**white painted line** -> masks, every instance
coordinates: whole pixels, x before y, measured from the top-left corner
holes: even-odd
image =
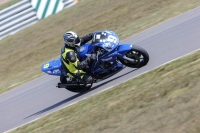
[[[191,52],[176,58],[160,65],[150,70],[144,72],[140,74],[130,78],[131,79],[125,80],[124,81],[120,83],[121,84],[134,78],[146,73],[154,70],[162,66],[174,61],[186,56],[194,53],[200,50],[200,48]],[[84,99],[90,98],[88,97],[84,97],[84,98],[80,100],[70,104],[66,106],[56,110],[53,112],[47,114],[41,117],[35,119],[31,121],[20,126],[14,128],[5,132],[6,133],[7,133],[18,128],[28,124],[44,117],[51,114],[64,108],[68,107],[81,101]],[[112,87],[109,87],[94,94],[89,97],[94,96],[103,92],[106,90],[110,89],[110,88],[114,87],[114,86],[110,86]],[[116,86],[119,85],[118,83],[117,85],[114,85]]]

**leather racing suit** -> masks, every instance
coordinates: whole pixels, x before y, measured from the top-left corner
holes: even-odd
[[[91,61],[91,59],[92,58],[88,57],[84,60],[80,62],[77,56],[77,53],[76,48],[68,46],[64,44],[62,47],[61,52],[61,61],[63,68],[69,77],[71,77],[79,79],[81,82],[86,83],[91,83],[93,82],[93,78],[89,75],[85,73],[82,69],[86,67]],[[94,33],[90,33],[80,38],[80,45],[82,45],[93,39]]]

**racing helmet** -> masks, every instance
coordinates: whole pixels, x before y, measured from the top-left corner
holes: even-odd
[[[72,31],[68,31],[70,32],[66,32],[63,36],[63,40],[64,38],[65,45],[72,47],[80,47],[80,39],[78,35],[76,35],[78,34]]]

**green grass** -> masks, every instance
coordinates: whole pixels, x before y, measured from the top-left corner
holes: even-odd
[[[4,3],[5,4],[0,5],[0,10],[2,10],[17,3],[21,1],[22,0],[10,0]]]
[[[80,34],[81,36],[94,31],[105,29],[109,29],[114,31],[118,34],[121,39],[123,39],[139,32],[170,18],[196,7],[200,5],[200,0],[175,0],[177,1],[169,0],[103,0],[99,1],[95,0],[79,0],[79,3],[72,7],[64,10],[57,14],[40,21],[36,24],[29,27],[21,31],[16,34],[9,36],[5,38],[0,41],[0,60],[1,64],[0,71],[0,77],[1,81],[0,86],[0,93],[7,91],[20,84],[30,80],[36,77],[43,75],[40,69],[42,63],[55,58],[59,56],[60,50],[63,43],[62,36],[66,31],[73,30]]]
[[[197,52],[172,62],[154,70],[123,83],[99,94],[91,97],[85,100],[53,113],[38,120],[13,131],[13,133],[86,133],[199,133],[200,131],[199,124],[200,126],[200,104],[199,106],[200,98],[200,93],[199,89],[200,83],[200,51]]]
[[[196,133],[200,132],[200,108],[199,104],[200,100],[200,93],[199,89],[200,83],[200,53],[199,51],[194,54],[183,58],[149,72],[127,82],[114,87],[102,93],[87,99],[69,107],[56,112],[34,122],[19,128],[13,131],[15,133],[70,133],[95,133],[99,132],[104,133],[127,133],[131,132],[152,133]],[[142,0],[103,0],[99,1],[95,0],[79,0],[78,4],[55,15],[49,17],[41,21],[36,24],[25,29],[14,35],[8,37],[0,41],[0,63],[1,61],[0,76],[1,81],[0,88],[0,94],[13,88],[8,86],[42,75],[40,68],[42,63],[59,56],[60,48],[62,45],[62,34],[69,30],[74,30],[82,35],[86,34],[93,31],[104,29],[109,29],[114,31],[119,34],[120,38],[123,39],[131,35],[139,32],[170,18],[200,5],[199,0]]]

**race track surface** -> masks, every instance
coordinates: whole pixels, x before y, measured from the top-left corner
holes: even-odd
[[[56,111],[69,105],[95,94],[100,92],[103,90],[121,83],[142,73],[146,72],[164,64],[165,63],[182,56],[194,51],[200,48],[200,6],[179,16],[169,20],[156,26],[142,32],[134,36],[128,38],[121,42],[135,44],[142,47],[147,50],[150,56],[150,62],[144,67],[140,69],[136,70],[130,68],[126,68],[122,71],[116,75],[106,80],[93,85],[92,90],[84,94],[79,94],[70,92],[63,88],[56,88],[55,86],[58,81],[59,83],[59,77],[46,75],[42,77],[25,84],[1,95],[0,96],[0,133],[5,132],[41,117]]]

